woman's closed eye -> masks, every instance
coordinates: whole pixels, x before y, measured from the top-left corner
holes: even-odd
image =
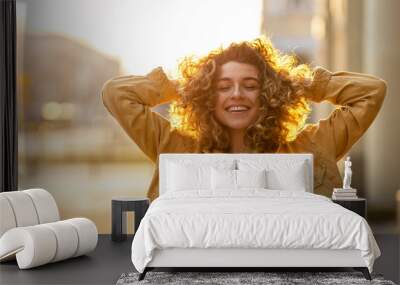
[[[253,85],[245,85],[241,87],[243,88],[250,91],[257,90],[259,89],[259,86],[257,85],[251,84]],[[220,86],[216,89],[219,91],[224,92],[228,91],[233,87],[231,86]]]
[[[230,86],[220,86],[216,89],[218,89],[218,91],[227,91],[232,87]]]
[[[259,88],[258,85],[245,85],[244,87],[248,90],[257,90]]]

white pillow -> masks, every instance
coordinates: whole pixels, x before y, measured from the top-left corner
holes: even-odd
[[[224,159],[212,161],[205,159],[202,161],[195,161],[188,159],[179,159],[167,162],[166,167],[167,174],[166,181],[166,191],[201,190],[211,190],[211,168],[222,169],[234,169],[236,164],[236,160],[224,160]]]
[[[306,170],[306,166],[305,162],[301,162],[297,163],[293,163],[292,166],[293,167],[281,169],[277,168],[273,169],[269,169],[267,172],[267,182],[268,180],[267,187],[270,189],[278,190],[301,191],[306,191],[307,187]]]
[[[211,169],[211,179],[212,187],[211,185],[212,190],[224,189],[235,190],[236,190],[236,170],[226,169],[217,169],[213,167]]]
[[[265,169],[266,173],[267,189],[279,190],[306,191],[308,183],[308,168],[305,160],[294,161],[286,160],[264,161],[252,161],[250,160],[242,161],[238,160],[238,166],[240,170],[260,170]]]
[[[180,191],[198,189],[211,189],[210,176],[210,167],[206,166],[205,167],[193,166],[188,167],[183,165],[170,162],[168,166],[167,191]]]
[[[267,177],[266,173],[267,173],[265,169],[261,169],[263,170],[236,170],[237,180],[237,187],[240,188],[267,188]]]
[[[237,190],[241,188],[266,188],[267,185],[266,180],[266,173],[265,169],[259,170],[240,170],[218,169],[212,168],[211,173],[212,189],[215,190],[223,189],[227,190]]]

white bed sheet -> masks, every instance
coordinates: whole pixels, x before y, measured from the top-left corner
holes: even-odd
[[[371,273],[375,259],[380,256],[380,251],[369,226],[364,218],[334,203],[326,197],[306,192],[257,189],[242,189],[238,191],[199,192],[195,190],[166,193],[153,201],[141,223],[132,242],[132,263],[140,273],[152,259],[155,249],[176,248],[265,248],[322,249],[358,249]]]

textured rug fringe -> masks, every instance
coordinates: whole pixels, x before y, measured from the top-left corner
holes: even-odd
[[[319,284],[336,285],[353,284],[396,285],[394,282],[384,279],[381,274],[371,274],[372,281],[366,280],[361,272],[162,272],[152,271],[147,273],[146,277],[143,281],[138,281],[139,273],[133,272],[127,273],[123,273],[118,280],[116,285],[136,285],[153,284],[162,285],[166,284],[177,285],[189,284],[238,285],[256,284],[277,285]]]

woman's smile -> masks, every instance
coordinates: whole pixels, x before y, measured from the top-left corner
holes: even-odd
[[[228,113],[230,117],[235,118],[244,118],[248,117],[251,110],[251,108],[246,106],[240,105],[238,106],[234,106],[226,108],[226,112]]]

